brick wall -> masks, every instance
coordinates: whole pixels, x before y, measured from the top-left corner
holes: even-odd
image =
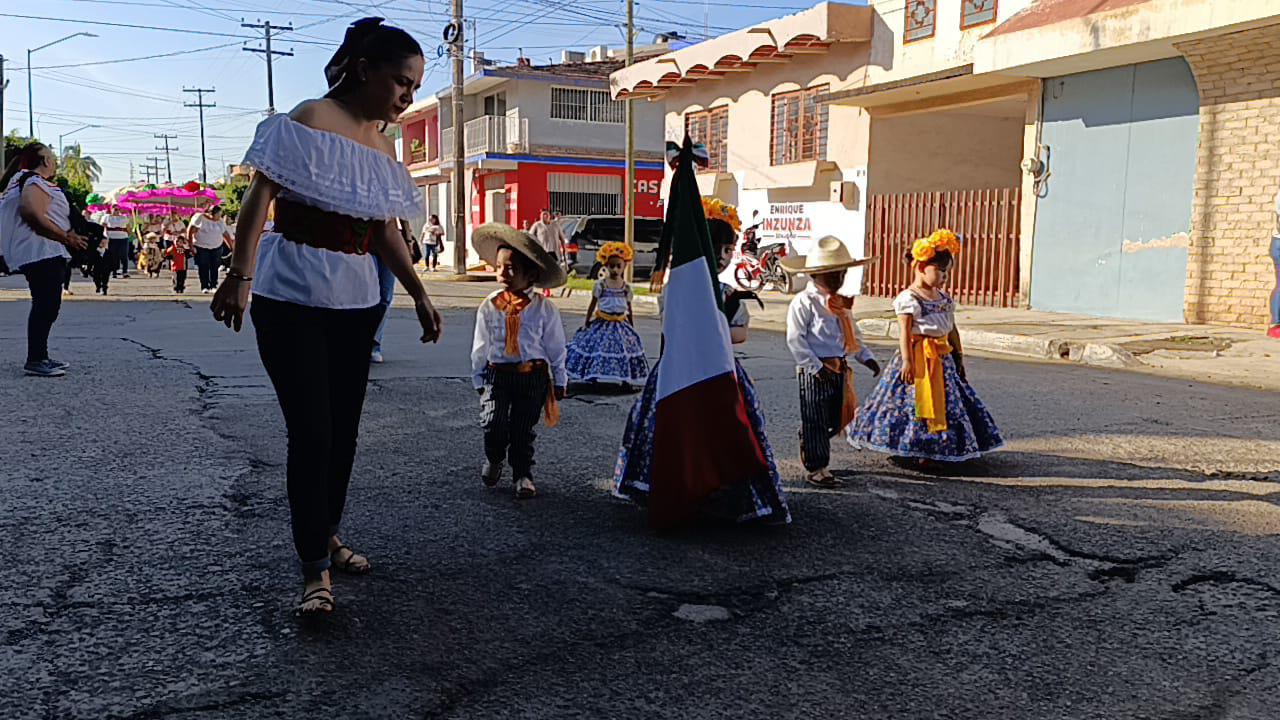
[[[1246,326],[1269,325],[1268,301],[1276,281],[1276,270],[1268,255],[1271,236],[1276,229],[1275,197],[1280,187],[1280,24],[1179,44],[1195,75],[1201,96],[1199,153],[1186,294],[1187,321]]]

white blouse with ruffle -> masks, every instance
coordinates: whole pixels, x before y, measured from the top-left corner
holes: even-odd
[[[400,218],[414,223],[425,215],[420,192],[403,165],[383,153],[342,136],[303,125],[282,114],[269,117],[258,125],[254,139],[243,160],[282,187],[279,198],[360,219],[393,222]],[[347,254],[294,243],[275,232],[263,234],[258,252],[253,293],[274,300],[330,309],[360,309],[379,304],[379,286],[373,259],[368,255]]]

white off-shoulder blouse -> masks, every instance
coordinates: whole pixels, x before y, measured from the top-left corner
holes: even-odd
[[[388,155],[337,134],[311,128],[283,115],[273,115],[260,123],[243,161],[282,187],[279,198],[360,219],[392,222],[398,219],[417,222],[425,215],[420,192],[404,166]],[[258,251],[253,293],[270,299],[329,309],[355,309],[372,307],[380,301],[376,269],[370,255],[347,254],[291,242],[278,233],[264,233]]]

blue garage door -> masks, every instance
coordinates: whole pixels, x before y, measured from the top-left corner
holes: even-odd
[[[1048,147],[1049,175],[1038,201],[1032,263],[1031,305],[1037,309],[1177,323],[1183,319],[1188,237],[1191,222],[1199,125],[1197,88],[1187,63],[1180,58],[1053,78],[1044,86],[1042,143]]]

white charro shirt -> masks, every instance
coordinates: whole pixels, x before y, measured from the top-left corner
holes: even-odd
[[[811,284],[792,300],[788,309],[786,341],[799,370],[816,374],[822,367],[822,360],[826,358],[845,358],[844,338],[838,317],[827,308],[828,296],[820,291],[815,285]],[[854,358],[862,364],[875,359],[874,353],[863,344],[861,334],[855,321],[853,328],[860,348]]]
[[[520,357],[508,356],[505,351],[506,331],[506,314],[496,308],[493,301],[503,291],[499,290],[488,295],[478,309],[471,357],[472,361],[474,388],[482,388],[485,371],[488,364],[518,363],[541,359],[549,364],[555,386],[562,387],[567,386],[566,354],[566,336],[558,308],[534,289],[529,291],[531,302],[521,313],[519,340]]]

